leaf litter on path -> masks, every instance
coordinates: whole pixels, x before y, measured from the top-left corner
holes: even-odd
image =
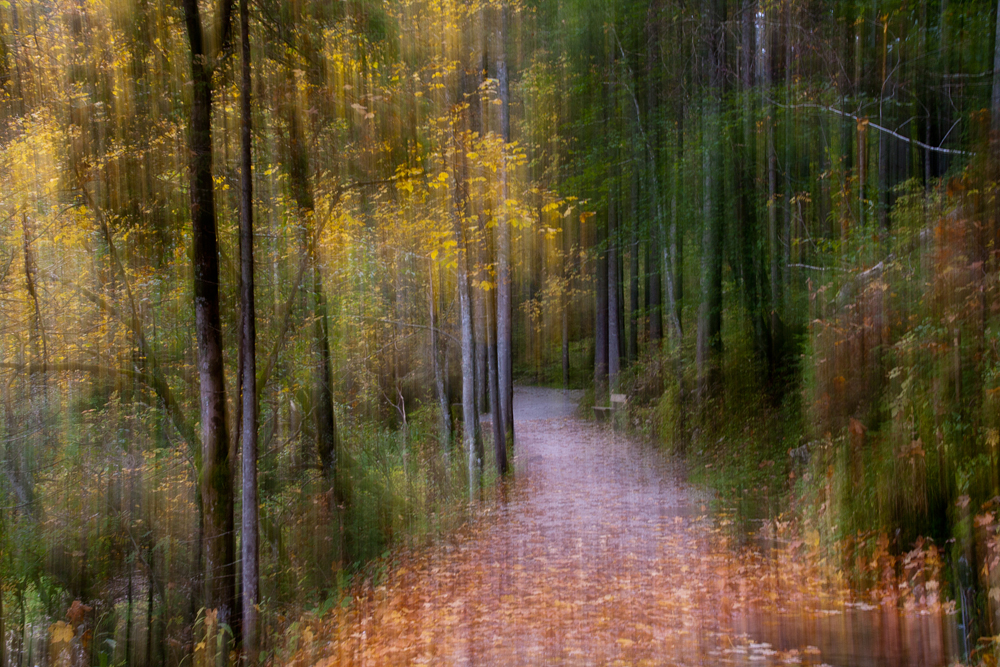
[[[859,612],[851,606],[851,592],[801,543],[765,554],[758,549],[735,548],[728,530],[704,512],[705,501],[700,492],[684,484],[675,464],[651,447],[599,426],[574,418],[562,391],[519,388],[517,396],[516,480],[511,491],[458,534],[439,545],[399,556],[382,584],[359,591],[350,607],[335,610],[315,624],[313,642],[301,647],[289,664],[364,666],[399,665],[703,665],[824,664],[832,654],[844,665],[947,665],[952,645],[941,614],[903,629],[888,619],[899,615],[870,613],[875,634],[853,631]],[[916,628],[921,649],[909,649]],[[852,644],[847,653],[837,651],[845,643]]]

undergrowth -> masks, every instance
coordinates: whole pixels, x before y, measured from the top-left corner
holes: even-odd
[[[827,241],[825,257],[814,260],[831,268],[809,276],[798,312],[801,336],[790,341],[781,383],[751,347],[747,313],[727,309],[726,352],[718,388],[699,401],[693,390],[697,381],[687,340],[682,354],[654,349],[625,376],[631,426],[687,461],[691,481],[714,490],[716,509],[739,517],[734,530],[748,540],[760,539],[780,523],[787,539],[814,539],[860,595],[903,606],[953,599],[971,640],[1000,631],[1000,352],[1000,262],[996,242],[1000,234],[995,218],[997,185],[973,165],[947,183],[928,190],[914,181],[897,188],[888,234],[876,224],[842,228],[841,237]]]

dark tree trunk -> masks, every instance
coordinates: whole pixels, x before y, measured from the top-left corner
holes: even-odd
[[[203,509],[204,557],[204,603],[207,608],[218,610],[219,623],[231,624],[235,613],[235,554],[233,482],[229,459],[219,293],[219,269],[212,169],[212,79],[211,60],[204,47],[200,15],[197,0],[184,0],[183,5],[191,52],[192,96],[190,135],[191,214],[192,220],[195,318],[200,388],[201,443],[200,485]],[[223,10],[223,21],[228,23],[230,10]]]
[[[4,611],[3,602],[6,574],[7,568],[0,568],[0,667],[6,667],[6,629],[4,621]],[[6,530],[3,518],[0,518],[0,528]]]
[[[304,134],[294,106],[289,113],[289,168],[290,184],[296,204],[303,219],[302,239],[303,251],[309,258],[314,317],[313,344],[315,358],[314,375],[314,413],[316,428],[316,448],[325,478],[332,489],[338,502],[344,499],[336,483],[337,455],[339,444],[333,398],[332,359],[329,342],[329,322],[322,275],[315,238],[315,204],[309,177],[309,166]]]
[[[637,213],[638,205],[638,158],[633,168],[633,173],[631,193],[630,246],[629,263],[629,326],[627,344],[627,359],[630,365],[636,361],[638,353],[639,294],[639,245],[637,233],[638,217]]]
[[[608,326],[609,314],[608,281],[608,256],[606,238],[601,238],[603,229],[599,226],[598,247],[598,255],[596,263],[596,302],[595,333],[594,337],[595,345],[594,377],[595,391],[595,403],[601,404],[606,396],[608,384],[608,369],[609,365],[608,348]]]
[[[763,107],[762,113],[765,117],[765,151],[767,187],[767,222],[768,228],[770,343],[769,357],[771,361],[769,372],[773,383],[776,373],[776,367],[782,342],[782,288],[780,262],[781,252],[781,239],[777,216],[777,156],[775,144],[774,120],[776,116],[776,107],[772,101]],[[765,98],[771,98],[772,70],[772,29],[765,13],[766,9],[761,8],[757,16],[756,29],[759,38],[755,53],[757,57],[757,77]]]
[[[1000,144],[1000,1],[998,1],[997,6],[995,26],[994,65],[992,84],[992,105],[991,122],[992,140],[994,143],[994,153],[1000,152],[997,148]]]
[[[609,231],[607,264],[608,324],[608,383],[610,392],[616,392],[618,388],[618,380],[620,369],[620,354],[621,346],[619,325],[620,321],[620,294],[618,248],[618,238],[616,202],[613,194],[609,199],[608,222]]]
[[[648,304],[646,308],[649,321],[649,331],[650,343],[658,345],[663,336],[662,317],[662,307],[660,261],[660,232],[658,224],[651,233],[646,253],[647,300]]]
[[[757,160],[755,135],[757,124],[757,109],[751,94],[754,83],[753,75],[754,63],[758,60],[753,42],[756,27],[754,5],[748,5],[743,10],[741,26],[742,32],[740,92],[741,103],[737,110],[742,116],[743,122],[737,127],[733,126],[733,132],[740,135],[735,143],[737,158],[734,168],[737,245],[736,259],[745,307],[752,324],[755,355],[765,368],[770,368],[770,344],[768,327],[764,317],[766,311],[761,280],[762,271],[757,243],[760,236],[760,228],[755,183]]]
[[[507,449],[501,424],[498,367],[496,305],[493,289],[485,293],[486,311],[486,325],[488,356],[488,367],[491,422],[494,444],[495,459],[497,472],[501,477],[508,473]]]
[[[256,379],[256,330],[253,241],[252,138],[251,78],[248,0],[240,0],[241,48],[242,53],[241,74],[241,164],[240,249],[241,271],[241,366],[240,389],[241,393],[242,485],[242,522],[241,545],[242,569],[242,613],[241,626],[245,661],[250,665],[257,664],[258,646],[258,618],[257,607],[259,599],[257,454],[258,450],[258,409]]]
[[[723,50],[719,43],[722,38],[722,22],[725,15],[723,0],[711,0],[712,5],[707,44],[708,89],[705,103],[703,160],[704,194],[703,214],[704,218],[701,270],[701,302],[699,312],[696,348],[696,367],[698,379],[698,401],[703,402],[713,392],[718,381],[719,363],[722,350],[721,332],[722,282],[722,170],[723,166],[721,136],[720,102],[722,91]]]
[[[676,111],[677,118],[676,133],[676,157],[672,175],[673,179],[671,193],[669,231],[662,250],[664,260],[661,264],[666,284],[663,308],[663,321],[668,324],[675,343],[679,349],[682,344],[682,317],[681,301],[683,297],[683,236],[680,228],[679,211],[681,192],[681,180],[680,165],[684,155],[684,132],[683,127],[685,110],[683,104],[678,104]]]

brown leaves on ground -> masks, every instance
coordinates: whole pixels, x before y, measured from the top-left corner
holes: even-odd
[[[572,419],[552,419],[522,423],[518,441],[518,479],[510,499],[490,507],[462,533],[431,549],[401,555],[383,583],[357,591],[352,604],[308,625],[308,635],[298,626],[298,651],[288,664],[353,665],[473,664],[506,665],[651,665],[722,664],[741,662],[821,664],[824,656],[807,630],[777,632],[797,639],[782,646],[770,636],[776,619],[793,618],[797,628],[855,610],[848,590],[821,555],[818,534],[791,538],[780,522],[762,546],[735,548],[728,521],[703,515],[704,502],[657,453],[610,432]]]

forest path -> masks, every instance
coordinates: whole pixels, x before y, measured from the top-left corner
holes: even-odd
[[[515,483],[506,500],[493,503],[457,537],[404,560],[379,586],[325,622],[309,649],[298,654],[299,664],[348,665],[584,665],[821,664],[839,656],[835,664],[948,664],[948,638],[942,624],[918,619],[906,627],[844,605],[846,593],[820,579],[801,546],[773,559],[732,549],[724,519],[708,517],[700,493],[685,484],[674,464],[653,448],[574,416],[578,393],[519,387],[514,395],[517,438]],[[923,648],[906,651],[916,636]]]

